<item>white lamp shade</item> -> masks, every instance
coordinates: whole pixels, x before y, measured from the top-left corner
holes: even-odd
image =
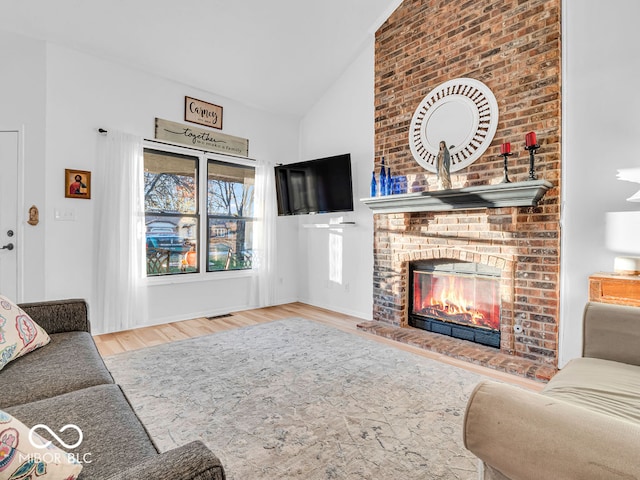
[[[640,255],[640,211],[629,211],[627,212],[608,212],[606,215],[606,244],[608,249],[617,252],[631,254]]]

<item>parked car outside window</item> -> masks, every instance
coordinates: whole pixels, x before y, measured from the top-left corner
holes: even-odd
[[[146,241],[147,249],[153,248],[154,249],[160,249],[183,253],[189,250],[191,247],[188,241],[177,235],[165,234],[157,235],[159,234],[147,234]]]

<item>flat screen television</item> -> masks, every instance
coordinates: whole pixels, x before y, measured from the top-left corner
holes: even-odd
[[[277,202],[279,215],[293,215],[353,211],[353,199],[351,165],[350,153],[284,165],[275,166]]]

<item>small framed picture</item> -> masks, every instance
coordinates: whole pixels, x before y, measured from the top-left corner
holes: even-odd
[[[65,197],[71,198],[91,199],[91,172],[71,169],[65,169]]]

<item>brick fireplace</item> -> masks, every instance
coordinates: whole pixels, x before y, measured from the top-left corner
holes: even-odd
[[[501,181],[503,161],[499,154],[500,144],[510,141],[516,154],[509,159],[509,174],[513,182],[526,181],[528,172],[528,157],[523,147],[526,132],[536,131],[541,145],[536,158],[536,174],[553,185],[535,207],[457,208],[446,211],[380,213],[374,214],[374,301],[372,330],[400,329],[405,337],[416,330],[410,323],[410,266],[414,263],[434,260],[452,263],[472,263],[498,271],[499,280],[500,316],[498,348],[470,343],[466,340],[448,337],[441,352],[490,366],[520,359],[552,369],[557,365],[558,343],[561,150],[560,0],[449,0],[405,0],[376,34],[375,127],[376,169],[383,155],[393,175],[405,175],[412,192],[431,192],[438,189],[435,175],[423,169],[413,158],[407,140],[409,126],[413,113],[425,95],[438,84],[454,78],[469,77],[485,82],[497,98],[500,116],[496,134],[490,147],[478,161],[451,175],[453,189],[496,184]],[[429,332],[424,343],[432,342],[434,332]],[[541,376],[536,373],[518,372],[530,376]]]

